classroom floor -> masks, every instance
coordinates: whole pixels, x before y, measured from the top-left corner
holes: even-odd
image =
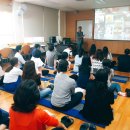
[[[130,130],[130,99],[126,97],[124,97],[118,96],[118,97],[115,101],[114,105],[112,106],[114,111],[114,119],[110,125],[104,129],[100,127],[97,127],[97,130]],[[0,104],[1,108],[7,111],[9,111],[9,107],[10,109],[12,102],[13,104],[13,95],[11,94],[0,90]],[[79,130],[81,124],[84,123],[84,122],[78,119],[72,117],[74,120],[74,124],[67,129],[70,130]],[[39,105],[37,106],[41,108],[44,110],[48,110],[52,113],[60,120],[65,114],[63,114],[61,113],[46,107]],[[123,89],[128,88],[130,88],[130,82],[128,82],[125,84],[122,83],[121,85]],[[51,130],[52,128],[53,127],[48,127],[47,130]]]
[[[113,110],[114,114],[114,119],[110,125],[105,128],[97,127],[97,130],[130,130],[130,99],[126,97],[124,97],[118,96],[118,97],[115,101],[114,105],[112,105]],[[12,102],[13,104],[13,95],[11,94],[0,90],[0,107],[5,110],[8,111],[9,111],[9,107],[10,109]],[[72,117],[74,120],[74,124],[67,129],[70,130],[79,130],[81,124],[85,122],[78,119]],[[65,114],[61,113],[46,107],[39,105],[37,106],[41,108],[44,110],[48,110],[52,113],[60,120]],[[125,91],[126,88],[130,88],[130,81],[126,82],[128,83],[120,83],[122,90],[123,91]],[[130,73],[126,73],[117,71],[115,73],[118,75],[126,76],[130,77]],[[10,64],[4,64],[3,69],[5,70],[9,65]],[[52,128],[53,127],[48,127],[47,130],[51,130]],[[50,69],[50,73],[53,73],[52,69],[51,71]],[[68,75],[70,74],[68,71]]]

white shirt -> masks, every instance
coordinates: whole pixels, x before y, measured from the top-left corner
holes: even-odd
[[[24,59],[22,55],[18,52],[16,52],[15,57],[18,58],[19,66],[20,69],[22,66],[23,63],[24,65],[26,61]]]
[[[107,60],[108,59],[112,61],[113,59],[112,54],[109,52],[107,56]]]
[[[114,78],[114,70],[112,69],[110,69],[110,75],[109,73],[107,84],[108,82],[108,87],[110,87],[112,83],[111,79],[112,79],[113,76]]]
[[[38,68],[43,66],[44,64],[40,58],[36,58],[32,56],[31,60],[34,61],[35,65],[36,72],[38,72]]]
[[[1,78],[4,74],[4,70],[3,72],[1,65],[0,68],[0,76]]]
[[[80,55],[76,55],[75,58],[74,68],[73,71],[75,72],[79,72],[79,66],[81,65],[83,56],[81,57],[78,56]]]
[[[71,50],[68,48],[67,48],[62,52],[67,52],[68,54],[68,56],[72,56],[72,50]]]
[[[17,67],[13,67],[13,69],[9,72],[5,72],[4,77],[3,83],[13,83],[17,81],[19,76],[22,76],[23,72],[22,70]]]
[[[95,74],[98,70],[103,68],[102,61],[94,59],[92,59],[91,62],[92,66],[91,67],[91,73]]]

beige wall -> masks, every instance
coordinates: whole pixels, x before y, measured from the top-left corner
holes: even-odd
[[[58,27],[58,35],[64,37],[66,37],[66,12],[64,11],[59,10],[59,20],[58,24],[59,22]]]
[[[44,33],[45,41],[48,41],[48,38],[51,36],[57,36],[58,34],[58,10],[50,8],[44,7],[44,14],[43,21],[44,19],[43,24],[43,28],[44,32],[43,30]]]
[[[0,3],[0,10],[10,11],[10,13],[13,9],[13,26],[14,38],[16,43],[23,42],[24,42],[24,37],[45,37],[45,41],[48,41],[48,37],[58,35],[58,10],[56,9],[49,8],[41,6],[29,4],[26,4],[27,8],[23,15],[19,15],[18,17],[18,12],[20,5],[20,3],[16,2],[14,2],[13,7],[9,6],[9,2],[5,2],[7,3]]]
[[[43,37],[43,12],[44,14],[43,9],[43,7],[29,4],[27,4],[27,10],[24,14],[23,20],[24,26],[24,36],[27,37]]]
[[[71,12],[67,12],[66,17],[66,33],[67,37],[73,38],[71,39],[75,41],[76,37],[75,38],[76,34],[75,36],[77,30],[76,26],[77,24],[77,20],[93,20],[93,37],[94,35],[94,25],[95,15],[95,11],[93,10],[85,10],[87,11]],[[91,39],[85,39],[84,47],[86,50],[90,50],[89,49],[92,43],[95,43],[98,49],[99,48],[104,48],[102,47],[107,46],[112,53],[115,54],[122,54],[124,53],[124,49],[126,48],[130,48],[130,41],[118,41],[114,40],[116,41],[104,40],[94,40],[93,38]]]

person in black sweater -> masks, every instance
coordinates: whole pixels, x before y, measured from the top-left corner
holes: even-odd
[[[79,76],[77,82],[78,87],[80,87],[84,89],[86,89],[87,83],[89,81],[91,66],[91,62],[90,57],[86,56],[84,56],[82,60],[82,62],[79,68]]]
[[[129,53],[130,55],[130,50],[129,49],[125,49],[124,53],[126,53],[124,55],[120,55],[118,58],[118,69],[119,71],[130,72],[130,57]]]
[[[96,52],[97,48],[96,50],[96,45],[94,44],[92,44],[89,50],[89,55],[91,59],[95,56]]]
[[[107,83],[108,77],[108,73],[107,69],[99,69],[96,74],[95,77],[97,78],[93,81],[91,81],[87,84],[86,91],[85,103],[83,109],[80,111],[83,116],[89,121],[96,123],[98,123],[104,125],[109,125],[113,119],[113,112],[111,106],[114,102],[114,96],[113,92],[111,92],[108,88]]]

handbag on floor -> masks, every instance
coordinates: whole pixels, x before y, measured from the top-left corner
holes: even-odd
[[[49,74],[49,70],[42,70],[42,75],[45,76]]]
[[[126,92],[127,97],[130,97],[130,89],[126,88],[125,92]]]

